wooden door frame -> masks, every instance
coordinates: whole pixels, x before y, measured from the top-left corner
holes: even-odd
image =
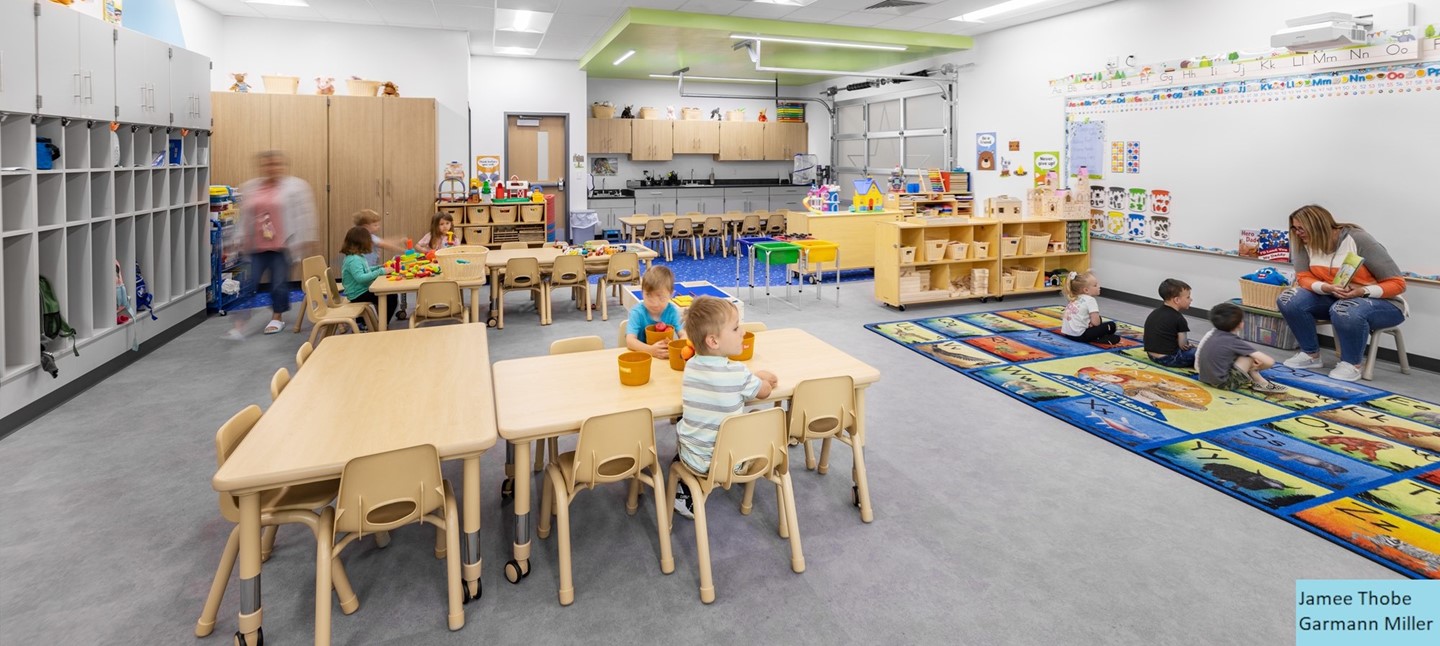
[[[568,181],[571,162],[571,153],[570,142],[571,126],[570,113],[562,112],[536,112],[522,111],[516,112],[506,111],[503,116],[502,121],[504,160],[509,160],[509,119],[513,117],[517,118],[532,117],[560,117],[564,124],[564,148],[562,173],[560,181],[566,184],[565,208],[565,212],[556,214],[554,234],[557,240],[569,240],[568,210],[573,207],[573,200],[570,196],[573,182]],[[502,181],[509,176],[508,164],[502,172]]]

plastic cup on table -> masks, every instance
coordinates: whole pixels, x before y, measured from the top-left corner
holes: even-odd
[[[650,380],[651,356],[645,352],[624,352],[618,356],[618,367],[620,380],[622,385],[633,386],[645,385]]]

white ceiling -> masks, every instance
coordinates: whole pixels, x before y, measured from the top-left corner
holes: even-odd
[[[747,0],[307,0],[309,7],[291,7],[248,3],[241,0],[195,0],[226,16],[236,16],[469,31],[472,55],[493,55],[493,17],[497,1],[504,7],[556,13],[535,57],[576,60],[629,8],[646,8],[804,22],[875,27],[885,29],[967,35],[976,35],[1113,1],[1109,0],[1048,0],[1035,10],[984,23],[960,23],[948,19],[997,3],[1001,0],[922,0],[927,5],[900,9],[864,10],[882,0],[818,0],[805,7],[758,3]]]

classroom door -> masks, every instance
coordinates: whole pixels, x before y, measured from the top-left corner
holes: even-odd
[[[505,178],[516,174],[520,179],[543,184],[546,195],[555,194],[553,217],[554,234],[558,238],[567,238],[567,186],[565,182],[568,133],[568,121],[565,115],[544,116],[507,115],[507,145]]]

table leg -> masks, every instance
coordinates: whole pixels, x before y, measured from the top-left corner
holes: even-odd
[[[479,304],[480,288],[478,285],[470,288],[470,319],[472,323],[479,322],[479,314],[480,308]]]
[[[497,321],[499,297],[498,285],[500,272],[500,268],[495,268],[490,271],[488,281],[490,288],[490,308],[487,323],[490,327],[494,325],[490,322]]]
[[[529,472],[531,443],[527,441],[510,443],[513,448],[515,469],[514,488],[514,523],[513,558],[506,566],[506,578],[512,583],[517,583],[528,575],[530,569],[528,561],[531,547],[530,540],[530,514],[531,480]]]
[[[236,643],[242,645],[255,645],[263,642],[261,593],[260,522],[260,501],[258,492],[239,496],[238,502],[240,519],[239,524],[240,536],[239,555],[240,577],[239,585],[240,605]]]
[[[856,484],[862,522],[869,523],[873,521],[873,511],[871,504],[862,450],[865,443],[865,397],[866,389],[857,388],[855,392],[855,432],[854,441],[856,445],[853,449],[854,461],[854,471],[852,475]]]
[[[480,457],[477,455],[463,459],[463,514],[462,573],[465,587],[463,597],[466,602],[480,598],[482,592],[481,581],[482,565],[479,534],[481,526],[481,490]]]
[[[376,306],[378,315],[377,331],[386,331],[389,317],[387,309],[388,294],[381,294],[377,299]]]

